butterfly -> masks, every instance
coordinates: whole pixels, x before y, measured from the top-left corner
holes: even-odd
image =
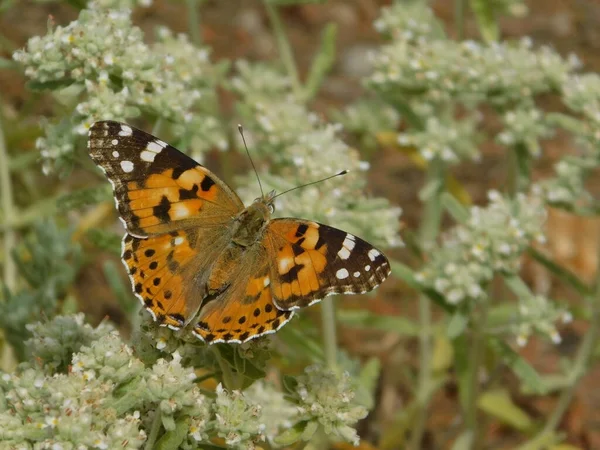
[[[90,155],[112,184],[117,209],[126,231],[122,244],[122,259],[127,269],[134,293],[158,324],[177,330],[188,326],[193,334],[207,343],[241,343],[278,330],[292,318],[295,310],[311,305],[332,294],[356,294],[371,291],[389,277],[390,265],[384,254],[365,241],[351,234],[323,224],[296,218],[271,218],[275,193],[271,192],[257,199],[247,208],[230,187],[209,170],[175,148],[153,136],[126,124],[113,121],[98,121],[90,127],[88,145]]]

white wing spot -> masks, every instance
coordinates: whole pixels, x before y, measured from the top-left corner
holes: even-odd
[[[348,250],[352,250],[354,248],[355,244],[355,236],[352,235],[348,233],[345,238],[343,244],[343,246],[347,248]]]
[[[155,157],[157,153],[145,150],[141,152],[140,156],[143,161],[148,162],[153,162]]]
[[[180,245],[184,242],[184,238],[180,236],[179,236],[174,239],[174,244],[176,245]]]
[[[366,265],[365,267],[365,271],[369,272],[371,270],[371,266],[370,265]]]
[[[376,257],[377,257],[381,254],[378,250],[374,249],[372,249],[368,252],[368,256],[371,261],[375,261]]]
[[[111,142],[113,146],[114,144],[114,146],[118,145],[119,141],[117,139],[113,139]]]
[[[112,155],[114,158],[118,158],[120,155],[118,151],[114,151],[113,150]]]
[[[263,282],[264,287],[266,287],[270,285],[270,279],[269,277],[265,277],[264,281]]]
[[[347,278],[349,275],[349,273],[347,269],[343,268],[341,269],[339,269],[336,273],[336,277],[341,280]]]
[[[360,273],[361,272],[357,271],[353,273],[353,276],[356,278],[360,277]]]
[[[127,173],[132,172],[134,168],[134,164],[130,161],[121,161],[120,165],[121,165],[122,170]]]
[[[338,252],[337,254],[341,259],[346,260],[350,257],[350,253],[351,253],[349,249],[345,247],[342,247]]]
[[[148,143],[146,149],[150,152],[156,153],[157,154],[161,152],[164,147],[164,146],[160,144],[164,144],[164,142],[160,141],[153,141]]]
[[[121,125],[121,131],[118,132],[119,136],[131,136],[133,131],[132,128],[126,125]]]

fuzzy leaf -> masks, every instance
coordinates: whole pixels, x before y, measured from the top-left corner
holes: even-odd
[[[532,419],[520,408],[513,402],[508,392],[502,388],[485,392],[480,395],[478,401],[479,408],[504,423],[520,431],[525,432],[531,429],[533,425]]]
[[[536,370],[525,360],[502,340],[493,337],[487,339],[488,345],[498,356],[515,374],[522,382],[526,384],[529,389],[537,394],[543,394],[547,392],[547,388],[544,384],[542,379]]]
[[[418,336],[419,332],[419,326],[412,320],[406,318],[400,317],[378,315],[366,310],[339,310],[337,313],[338,320],[346,326],[380,330],[385,331],[390,331],[401,335],[412,336]]]
[[[471,0],[471,7],[477,21],[479,30],[485,41],[489,43],[497,41],[499,36],[499,28],[496,19],[493,2],[486,0]]]
[[[324,29],[321,40],[321,45],[314,59],[307,77],[304,89],[304,100],[307,101],[311,99],[315,96],[323,82],[324,78],[333,66],[336,56],[336,50],[335,46],[337,33],[337,25],[334,23],[328,23]]]
[[[177,450],[183,442],[186,437],[188,433],[189,427],[189,417],[185,417],[178,420],[175,424],[174,429],[165,433],[159,440],[156,444],[156,450]],[[163,422],[164,424],[164,417]]]

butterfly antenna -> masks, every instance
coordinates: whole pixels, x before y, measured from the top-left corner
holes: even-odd
[[[238,130],[240,134],[242,139],[248,156],[254,171],[261,191],[261,194],[264,198],[264,193],[260,179],[254,163],[248,149],[244,135],[243,130],[242,124],[238,124]]]
[[[333,178],[347,174],[350,171],[346,170],[344,170],[338,173],[309,183],[292,188],[282,192],[273,197],[273,199],[278,197],[289,192],[302,188],[322,182],[326,181]]]

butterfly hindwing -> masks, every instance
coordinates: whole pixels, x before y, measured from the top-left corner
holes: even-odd
[[[275,219],[269,223],[266,240],[267,245],[273,257],[271,261],[271,286],[274,304],[283,311],[307,306],[332,294],[354,294],[365,293],[372,290],[384,281],[390,273],[390,266],[386,257],[378,250],[367,242],[351,234],[338,229],[314,222],[297,219]]]
[[[208,170],[175,148],[155,137],[128,125],[110,121],[101,121],[93,124],[89,132],[89,148],[92,159],[105,173],[113,186],[117,207],[129,234],[140,237],[153,236],[189,227],[223,223],[243,209],[242,201],[229,187]]]
[[[196,315],[204,298],[207,294],[206,287],[211,266],[227,243],[226,237],[217,230],[208,228],[200,228],[189,230],[180,230],[157,236],[146,238],[139,238],[126,234],[123,240],[122,259],[127,268],[134,293],[159,324],[175,329],[183,327]],[[207,241],[212,244],[207,246]]]
[[[275,332],[290,320],[293,315],[293,311],[284,311],[276,307],[273,302],[270,283],[270,267],[267,251],[261,246],[245,252],[235,247],[230,247],[231,255],[222,260],[222,267],[215,267],[215,275],[208,285],[213,285],[217,294],[202,306],[197,323],[193,330],[194,335],[209,343],[226,342],[241,343],[263,335]],[[233,273],[236,276],[228,277],[226,285],[218,286],[224,278],[218,275],[222,271]]]

